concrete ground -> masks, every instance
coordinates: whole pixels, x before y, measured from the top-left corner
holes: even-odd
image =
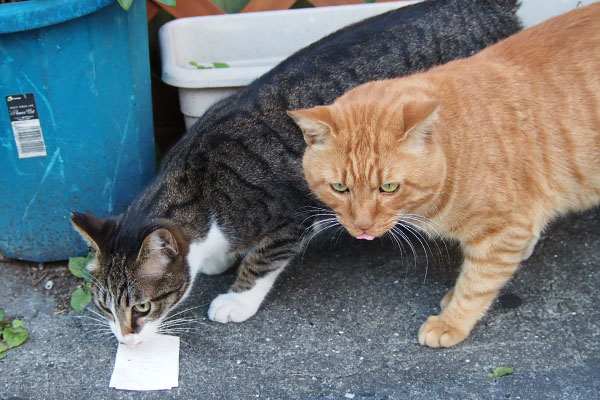
[[[77,317],[85,313],[71,312],[66,315],[54,315],[54,300],[22,280],[24,262],[0,262],[0,305],[11,315],[20,315],[31,330],[30,339],[21,347],[11,350],[0,364],[0,398],[45,399],[353,399],[600,399],[600,225],[600,209],[580,215],[572,215],[551,225],[531,257],[523,266],[484,319],[477,326],[468,340],[454,348],[437,350],[419,347],[415,333],[428,315],[438,312],[438,301],[451,286],[461,257],[454,245],[449,248],[450,262],[439,263],[437,248],[430,257],[428,270],[422,251],[416,265],[410,256],[403,256],[388,242],[361,242],[345,238],[332,247],[329,238],[313,246],[285,272],[257,315],[245,323],[222,325],[205,320],[210,299],[227,289],[234,279],[232,273],[221,276],[199,276],[194,293],[183,307],[200,306],[188,312],[202,323],[199,330],[182,335],[179,388],[164,392],[138,392],[118,391],[108,387],[117,345],[113,337],[96,337]],[[514,375],[489,379],[486,374],[499,365],[515,368]]]

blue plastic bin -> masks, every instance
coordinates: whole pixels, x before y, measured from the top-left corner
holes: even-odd
[[[113,0],[30,0],[0,6],[0,141],[0,256],[36,261],[60,260],[86,253],[86,246],[70,225],[70,211],[90,212],[103,217],[119,214],[154,175],[155,163],[145,0],[137,0],[127,13]]]

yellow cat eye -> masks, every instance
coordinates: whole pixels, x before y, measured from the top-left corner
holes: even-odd
[[[147,303],[138,304],[134,306],[134,308],[137,312],[141,313],[145,313],[149,312],[151,307],[151,303],[149,302],[145,302]]]
[[[381,184],[380,189],[381,191],[387,193],[392,193],[396,191],[398,189],[399,185],[398,183],[386,183],[382,185]]]
[[[331,186],[335,191],[340,192],[344,192],[348,191],[348,189],[346,185],[339,183],[332,183]]]

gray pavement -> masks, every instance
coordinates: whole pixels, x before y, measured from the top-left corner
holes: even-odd
[[[32,332],[29,341],[0,361],[0,398],[43,399],[352,399],[600,399],[600,239],[600,209],[580,215],[572,215],[554,223],[504,292],[520,298],[523,303],[515,308],[515,301],[497,301],[466,342],[450,349],[434,350],[418,346],[415,333],[428,315],[437,312],[439,300],[452,285],[460,257],[455,245],[449,248],[450,262],[439,263],[437,249],[430,256],[428,269],[422,251],[416,265],[411,257],[403,256],[388,242],[361,242],[345,237],[333,247],[328,239],[315,244],[284,273],[257,315],[243,324],[218,325],[204,319],[211,299],[232,284],[234,274],[198,277],[194,293],[183,307],[201,306],[189,312],[203,323],[199,330],[182,336],[179,387],[170,391],[141,393],[115,390],[108,387],[117,345],[113,337],[95,338],[76,316],[82,314],[54,315],[53,299],[25,284],[18,274],[23,262],[0,262],[0,305],[11,315],[21,315]],[[514,367],[515,375],[489,379],[486,374],[499,365]]]

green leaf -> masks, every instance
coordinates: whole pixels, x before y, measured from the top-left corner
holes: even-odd
[[[197,68],[198,69],[211,69],[214,67],[210,66],[206,66],[202,65],[199,64],[194,61],[190,61],[189,64]]]
[[[15,328],[25,328],[25,324],[21,321],[23,320],[16,319],[12,321],[12,327]]]
[[[124,10],[128,11],[130,8],[133,2],[133,0],[118,0],[119,3]]]
[[[7,352],[8,351],[2,351],[4,352],[0,352],[0,360],[4,358],[6,356]]]
[[[9,347],[4,341],[0,341],[0,353],[7,351],[9,348]]]
[[[176,0],[156,0],[159,1],[159,2],[169,6],[176,6]]]
[[[0,321],[4,320],[5,316],[5,312],[4,309],[0,308]]]
[[[221,62],[213,62],[214,69],[215,68],[228,68],[230,67],[227,63]]]
[[[18,320],[14,320],[11,327],[8,327],[3,330],[3,336],[5,341],[9,348],[13,348],[20,345],[26,341],[28,337],[28,331],[25,327],[22,321]]]
[[[78,311],[82,310],[92,299],[91,292],[83,289],[84,288],[77,288],[72,292],[71,297],[70,304],[72,308]]]
[[[68,267],[70,272],[75,276],[79,278],[83,278],[84,274],[85,266],[86,266],[88,261],[87,257],[71,257],[70,259],[69,257]]]
[[[487,376],[491,378],[496,377],[500,377],[508,375],[514,374],[514,369],[510,367],[500,366],[502,367],[498,367],[493,370],[493,373],[488,373],[488,375]]]
[[[89,272],[86,268],[93,256],[92,251],[85,257],[70,257],[68,264],[69,271],[75,276],[79,278],[83,278],[84,280],[89,281]]]

